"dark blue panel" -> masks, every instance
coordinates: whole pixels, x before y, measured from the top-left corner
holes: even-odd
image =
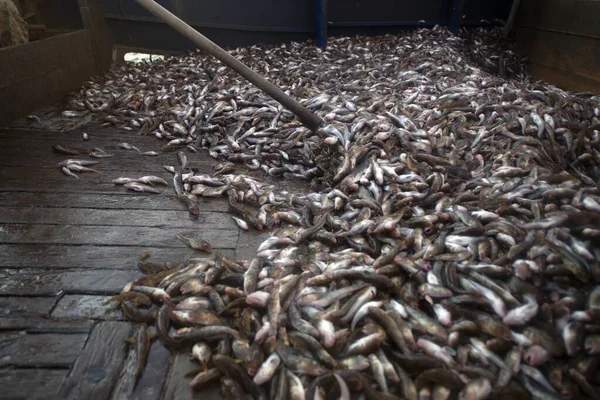
[[[72,0],[49,0],[49,1],[37,3],[36,6],[44,21],[44,23],[48,29],[53,29],[57,28],[62,29],[82,29],[83,27],[82,21],[77,2]]]
[[[105,13],[112,14],[119,14],[121,13],[121,9],[120,2],[117,0],[101,0],[102,7]]]
[[[342,0],[329,0],[328,19],[335,25],[348,25],[352,23],[363,25],[366,23],[377,23],[390,24],[394,22],[416,24],[420,20],[442,24],[446,23],[448,16],[449,0],[358,0],[354,1]]]
[[[197,48],[191,41],[167,25],[136,21],[110,20],[109,26],[113,33],[116,45],[128,46],[149,49],[180,52],[193,50]],[[315,38],[314,33],[289,32],[279,32],[275,34],[271,32],[230,30],[222,29],[204,28],[199,31],[221,47],[230,48],[253,45],[258,43],[271,44],[276,44],[293,41],[303,41]]]
[[[190,24],[198,26],[226,26],[232,29],[260,30],[301,31],[307,32],[316,30],[316,20],[317,6],[316,1],[278,0],[221,0],[217,2],[204,0],[159,0],[157,2]],[[132,0],[121,0],[122,15],[130,17],[143,17],[154,18],[151,14]],[[108,3],[120,0],[103,0]]]
[[[508,16],[513,0],[497,0],[493,1],[487,0],[467,0],[464,9],[462,23],[465,24],[479,24],[482,19],[490,22],[494,19],[506,20]]]
[[[214,2],[203,0],[158,0],[159,3],[193,26],[220,46],[234,47],[259,43],[276,43],[317,38],[317,0],[221,0]],[[437,24],[445,25],[449,23],[451,4],[456,0],[328,0],[328,10],[327,21],[333,22],[328,27],[328,35],[376,34],[397,32],[412,26],[431,26]],[[194,44],[154,17],[133,0],[102,0],[117,44],[158,50],[179,51],[194,49]],[[513,0],[465,0],[461,25],[479,24],[481,20],[506,19]]]
[[[121,11],[123,16],[141,17],[154,18],[154,16],[143,7],[139,5],[133,0],[112,0],[112,1],[121,3]],[[173,12],[172,1],[170,0],[154,0],[159,4]]]

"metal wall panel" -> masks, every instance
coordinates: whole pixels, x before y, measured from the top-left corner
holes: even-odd
[[[449,7],[451,0],[430,1],[414,0],[370,0],[365,1],[329,0],[328,5],[328,20],[332,22],[334,26],[363,25],[374,25],[379,24],[390,25],[394,24],[401,25],[416,25],[419,21],[423,21],[434,24],[445,24],[447,21]]]
[[[308,2],[289,0],[221,0],[216,2],[183,0],[158,0],[157,2],[187,22],[195,26],[206,26],[232,29],[278,31],[314,31],[316,27],[316,1]],[[151,14],[132,0],[121,0],[121,15],[126,17],[139,18],[150,18],[155,19]],[[111,2],[108,0],[104,0],[106,4]]]
[[[202,0],[158,0],[159,3],[184,20],[221,46],[232,47],[257,43],[277,43],[295,40],[316,39],[318,0],[221,0],[217,2]],[[453,5],[457,4],[457,0],[328,0],[327,20],[332,34],[365,34],[395,32],[401,27],[443,25],[448,24]],[[109,24],[114,33],[116,44],[168,51],[181,51],[195,48],[186,39],[173,31],[132,0],[102,0]],[[464,2],[462,24],[479,24],[481,20],[506,19],[512,0],[461,0]]]

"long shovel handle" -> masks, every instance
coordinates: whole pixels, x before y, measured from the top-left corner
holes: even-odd
[[[287,95],[277,86],[267,80],[244,64],[213,42],[201,34],[189,25],[163,7],[152,0],[134,0],[139,4],[193,42],[200,48],[213,56],[238,73],[249,81],[295,114],[299,119],[301,123],[314,132],[323,124],[323,120],[318,116],[314,114],[295,100]]]

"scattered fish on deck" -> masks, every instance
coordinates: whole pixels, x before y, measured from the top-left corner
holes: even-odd
[[[131,190],[138,192],[149,193],[159,194],[163,192],[151,186],[133,181],[135,182],[130,182],[124,183],[124,187]]]
[[[211,244],[206,241],[202,239],[198,238],[192,238],[186,237],[181,234],[177,234],[176,237],[183,243],[189,246],[190,248],[210,253],[211,251]]]
[[[232,260],[218,254],[214,259],[194,259],[128,283],[119,301],[127,319],[155,324],[158,335],[167,348],[188,348],[201,367],[190,384],[195,391],[217,381],[227,397],[294,398],[338,397],[361,392],[369,399],[461,398],[595,398],[599,397],[600,267],[600,96],[566,92],[542,82],[529,82],[522,59],[498,41],[501,30],[467,30],[457,37],[440,27],[377,37],[331,38],[325,50],[306,43],[238,48],[230,52],[290,93],[329,123],[315,133],[300,125],[291,112],[216,61],[196,53],[164,60],[159,74],[148,63],[125,66],[103,91],[82,91],[77,95],[93,104],[110,104],[104,115],[123,109],[105,121],[165,141],[163,152],[177,151],[177,164],[168,167],[178,198],[196,211],[199,197],[227,197],[237,226],[272,232],[251,260]],[[212,176],[191,168],[186,149],[205,149],[218,163]],[[176,237],[190,247],[211,252],[210,243],[180,235]],[[310,190],[277,189],[279,180],[305,183]],[[157,189],[135,182],[125,182],[133,188]],[[152,303],[132,303],[141,296]]]

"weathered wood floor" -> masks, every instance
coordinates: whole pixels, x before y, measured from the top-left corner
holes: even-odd
[[[177,165],[176,153],[166,153],[156,157],[147,157],[116,147],[123,140],[143,150],[159,150],[162,143],[151,137],[142,137],[115,129],[86,127],[65,133],[0,129],[0,386],[2,399],[66,398],[81,399],[179,399],[216,397],[190,393],[184,374],[194,367],[186,354],[171,354],[156,340],[152,346],[146,370],[133,391],[130,363],[134,362],[125,341],[132,333],[132,324],[123,320],[121,312],[104,304],[107,298],[119,292],[126,283],[140,276],[135,263],[140,253],[149,250],[154,261],[178,261],[200,254],[186,247],[174,237],[179,232],[202,237],[229,256],[248,258],[254,251],[258,235],[239,231],[227,214],[228,205],[225,199],[202,201],[200,218],[192,221],[184,205],[175,198],[172,184],[159,195],[134,193],[110,181],[119,176],[159,175],[171,182],[171,176],[161,165]],[[99,147],[116,156],[103,159],[95,167],[100,173],[80,173],[80,181],[64,175],[56,165],[60,160],[85,157],[57,155],[51,150],[54,144],[91,148]],[[188,153],[192,167],[211,173],[213,163],[206,155]],[[81,134],[85,130],[91,139],[83,142]]]

